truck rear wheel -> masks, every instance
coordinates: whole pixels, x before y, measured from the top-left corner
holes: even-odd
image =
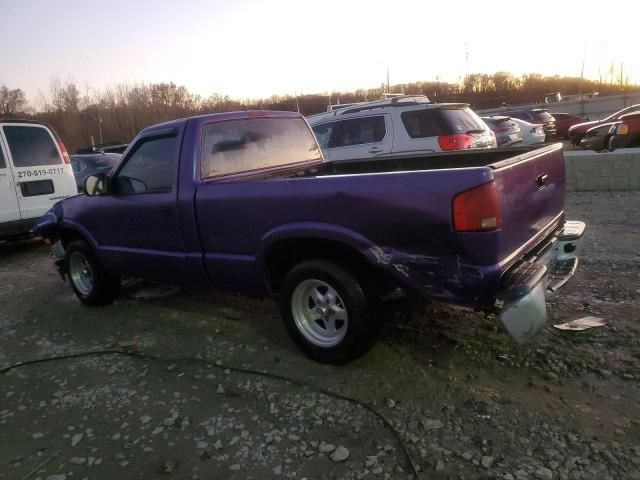
[[[370,349],[382,328],[383,322],[378,306],[379,298],[374,289],[368,286],[363,275],[357,275],[333,263],[322,260],[307,260],[294,267],[287,275],[280,290],[280,309],[286,328],[299,347],[311,358],[322,363],[345,364],[364,354]]]
[[[68,245],[65,253],[66,267],[72,289],[80,301],[86,305],[99,306],[110,303],[117,297],[120,287],[120,278],[109,275],[104,269],[90,246],[84,240],[76,240]]]

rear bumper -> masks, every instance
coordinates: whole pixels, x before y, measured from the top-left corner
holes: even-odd
[[[570,221],[565,223],[563,230],[555,237],[518,262],[502,276],[502,290],[496,297],[495,305],[501,320],[507,331],[517,343],[526,343],[535,337],[546,325],[546,296],[558,290],[574,275],[578,264],[578,247],[586,226],[583,222]]]

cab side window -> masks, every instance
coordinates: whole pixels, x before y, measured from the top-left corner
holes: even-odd
[[[126,194],[157,193],[166,193],[171,192],[175,170],[177,139],[176,135],[143,140],[129,157],[115,178],[115,193]]]
[[[3,151],[1,145],[0,146],[0,169],[2,169],[6,168],[6,163],[4,157]]]
[[[338,122],[332,122],[314,126],[313,129],[315,135],[319,146],[322,149],[328,148],[329,143],[332,133]]]
[[[383,140],[386,134],[385,120],[383,116],[373,116],[361,118],[345,120],[337,122],[331,133],[327,148],[341,147],[366,144],[379,142]]]

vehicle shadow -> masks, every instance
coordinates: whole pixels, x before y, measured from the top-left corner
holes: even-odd
[[[210,289],[188,289],[155,284],[139,280],[127,280],[123,283],[122,296],[130,301],[147,302],[184,312],[193,313],[240,322],[248,326],[260,337],[281,348],[299,354],[299,350],[289,336],[281,319],[278,307],[275,301],[269,298],[254,298],[239,294]],[[383,307],[386,324],[379,340],[394,349],[401,350],[403,354],[414,356],[421,362],[435,364],[443,363],[459,345],[458,335],[461,328],[469,329],[478,327],[474,321],[480,315],[443,305],[429,304],[420,299],[403,297],[383,302]],[[485,322],[485,330],[494,331],[493,327]]]
[[[0,257],[9,257],[39,250],[46,252],[46,247],[42,242],[40,238],[35,238],[12,241],[0,241]]]

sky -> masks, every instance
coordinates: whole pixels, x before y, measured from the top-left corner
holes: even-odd
[[[614,61],[618,73],[622,61],[631,81],[640,83],[640,57],[637,53],[636,27],[640,4],[635,0],[615,1],[615,10],[629,15],[605,14],[602,2],[565,0],[505,1],[453,1],[403,0],[396,2],[369,0],[272,0],[268,1],[246,0],[0,0],[0,84],[25,90],[30,101],[35,101],[39,92],[47,93],[52,76],[74,81],[84,94],[120,83],[173,82],[205,97],[215,93],[242,99],[268,97],[272,95],[320,93],[378,87],[385,79],[388,68],[391,84],[425,80],[457,81],[467,72],[491,73],[501,71],[579,76],[584,58],[586,78],[598,79],[599,68],[604,77]]]

